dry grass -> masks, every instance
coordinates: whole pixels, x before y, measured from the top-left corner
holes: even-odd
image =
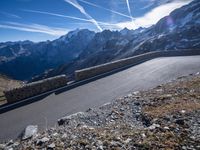
[[[173,83],[174,84],[169,83],[160,88],[159,93],[157,88],[154,89],[150,92],[143,93],[146,95],[150,95],[151,99],[154,100],[155,105],[151,106],[147,106],[143,108],[143,111],[147,114],[152,116],[153,117],[160,117],[168,115],[174,113],[179,112],[183,110],[187,113],[200,109],[200,76],[190,79],[181,81]]]
[[[144,112],[148,115],[149,115],[153,117],[161,117],[174,113],[181,112],[183,110],[188,113],[193,111],[198,110],[200,109],[200,102],[187,100],[176,100],[168,104],[160,105],[162,106],[152,107],[146,107],[144,108]]]

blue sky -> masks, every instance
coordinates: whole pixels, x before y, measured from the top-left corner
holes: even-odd
[[[148,27],[157,22],[158,20],[167,15],[173,10],[189,3],[192,0],[0,0],[0,42],[9,41],[30,40],[34,41],[38,41],[53,40],[66,33],[77,28],[86,28],[98,32],[104,30],[104,29],[117,30],[123,29],[125,27],[132,29],[136,29],[139,27]]]

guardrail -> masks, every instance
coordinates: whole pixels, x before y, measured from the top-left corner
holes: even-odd
[[[75,77],[76,81],[78,81],[93,77],[108,72],[124,67],[129,66],[133,66],[137,64],[141,63],[145,61],[159,57],[163,57],[178,56],[185,56],[196,55],[200,55],[200,50],[179,50],[175,51],[156,51],[147,53],[124,59],[123,59],[100,65],[84,69],[75,71]]]
[[[21,87],[16,88],[6,91],[4,91],[4,93],[8,103],[12,103],[18,101],[41,94],[42,93],[55,89],[66,85],[68,81],[66,76],[65,75],[61,75],[59,76],[58,76],[42,80],[35,82],[30,83],[25,85]]]

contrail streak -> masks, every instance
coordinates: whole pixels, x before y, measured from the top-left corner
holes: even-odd
[[[44,14],[54,16],[66,18],[77,20],[82,21],[91,22],[91,20],[86,19],[72,16],[65,15],[59,14],[49,12],[34,10],[29,10],[23,9],[23,11],[35,13]]]
[[[36,10],[32,10],[22,9],[22,11],[34,13],[42,14],[47,15],[60,17],[65,18],[76,20],[88,22],[92,23],[92,20],[90,20],[82,18],[71,16],[64,15],[55,13],[48,12]],[[103,22],[97,21],[96,22],[101,25],[114,26],[116,27],[118,25],[115,24]]]
[[[91,20],[91,21],[100,31],[104,31],[103,30],[99,25],[95,19],[91,17],[79,3],[75,0],[63,0],[66,2],[70,4],[76,8],[84,15],[90,20]]]
[[[126,0],[126,2],[129,14],[133,22],[133,19],[130,7],[129,2],[129,0]]]

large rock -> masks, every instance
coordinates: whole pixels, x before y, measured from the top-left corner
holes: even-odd
[[[25,140],[31,138],[37,134],[38,130],[38,126],[36,125],[31,125],[27,126],[25,130],[24,135],[22,138],[22,140]]]

